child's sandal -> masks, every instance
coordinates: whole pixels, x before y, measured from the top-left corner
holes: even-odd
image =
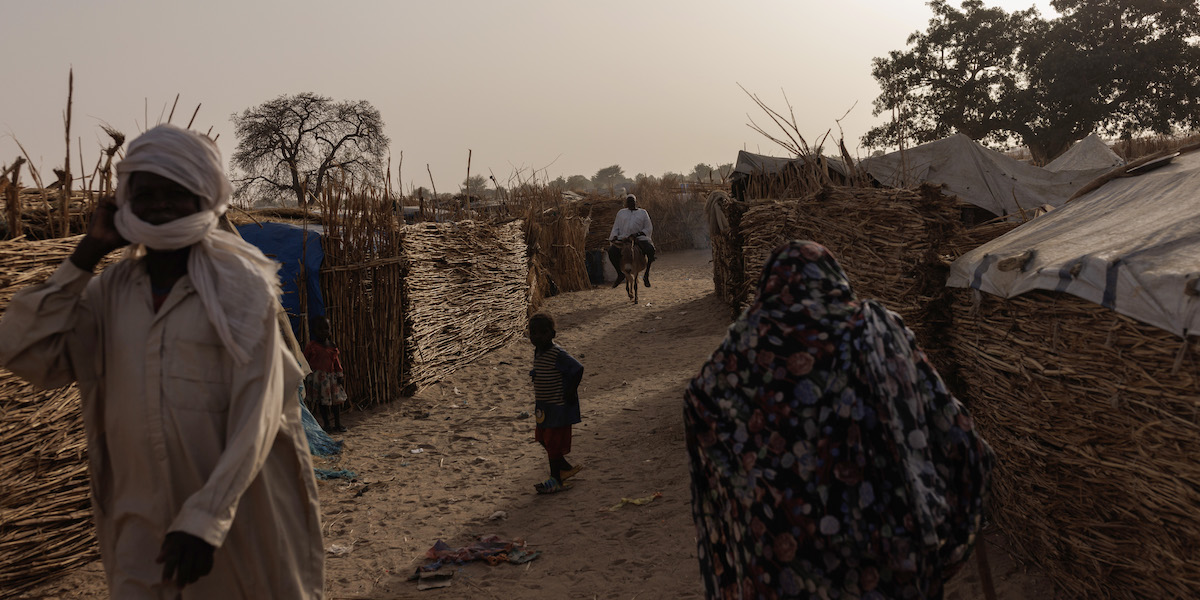
[[[552,477],[545,481],[534,485],[536,491],[540,494],[551,494],[560,492],[570,488],[572,484],[566,483],[562,483]]]
[[[582,470],[582,465],[577,464],[570,469],[560,471],[560,474],[561,477],[564,482],[568,479],[572,478]]]

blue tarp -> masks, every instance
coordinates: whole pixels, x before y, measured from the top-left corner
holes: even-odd
[[[260,225],[252,223],[238,227],[238,231],[245,240],[257,247],[269,257],[281,263],[280,274],[283,294],[281,301],[289,316],[294,333],[300,339],[300,321],[299,282],[302,261],[307,282],[308,313],[310,317],[325,315],[325,309],[319,283],[319,273],[323,260],[323,253],[319,233],[289,224],[265,222]]]
[[[303,393],[299,393],[301,400],[302,421],[311,454],[318,456],[333,456],[341,453],[343,441],[332,439],[320,426],[303,401]]]

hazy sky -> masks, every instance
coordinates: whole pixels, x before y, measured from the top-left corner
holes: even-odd
[[[304,0],[106,1],[23,0],[4,2],[0,30],[3,90],[0,94],[0,165],[19,156],[16,138],[44,172],[62,165],[68,68],[75,72],[71,162],[77,173],[80,137],[89,171],[106,139],[97,125],[104,121],[131,136],[145,129],[146,104],[152,126],[181,94],[173,123],[184,124],[201,102],[194,127],[220,135],[218,143],[227,159],[236,144],[229,115],[283,94],[311,91],[337,99],[367,100],[381,111],[391,143],[393,173],[403,151],[403,186],[429,186],[428,163],[439,191],[456,191],[465,176],[468,150],[473,150],[472,173],[493,173],[504,184],[517,169],[555,176],[592,175],[602,167],[618,163],[627,175],[689,172],[696,163],[732,163],[740,149],[782,156],[784,151],[746,125],[750,118],[766,126],[766,118],[737,84],[782,110],[786,92],[803,133],[812,143],[853,107],[841,124],[852,153],[863,133],[883,119],[871,116],[871,103],[879,91],[870,73],[871,58],[904,48],[908,34],[925,28],[932,13],[922,0],[745,0],[737,3],[706,0],[459,0]],[[1036,6],[1045,14],[1053,14],[1045,0],[983,0],[1010,11]]]

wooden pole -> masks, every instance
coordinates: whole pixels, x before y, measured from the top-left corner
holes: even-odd
[[[427,172],[429,175],[433,192],[433,202],[434,220],[437,221],[437,205],[438,207],[437,198],[436,184],[434,181],[430,168],[429,164],[427,162]]]
[[[176,97],[173,103],[169,114],[167,120],[167,124],[171,123],[178,101],[180,97],[180,93],[177,93]]]
[[[190,129],[196,117],[201,106],[198,102],[196,109],[195,109],[191,118],[188,123],[186,129]]]
[[[68,101],[64,119],[65,123],[65,130],[66,150],[64,162],[64,172],[62,186],[60,193],[60,206],[61,220],[59,236],[64,238],[70,234],[70,218],[69,204],[71,181],[70,158],[70,136],[73,90],[73,68],[69,70]],[[51,232],[53,236],[53,227],[50,227]]]
[[[468,149],[467,177],[466,181],[465,208],[466,216],[470,218],[470,207],[471,189],[470,170],[472,155],[472,150]]]
[[[20,185],[19,180],[21,167],[26,158],[19,156],[10,168],[12,175],[11,181],[4,191],[5,197],[8,232],[10,239],[18,237],[22,234],[21,209],[19,195]]]

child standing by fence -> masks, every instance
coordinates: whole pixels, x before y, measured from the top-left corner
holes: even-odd
[[[566,480],[578,473],[581,467],[571,465],[564,456],[571,451],[572,425],[581,422],[578,390],[583,374],[583,366],[553,341],[556,334],[554,320],[548,313],[537,313],[529,319],[529,338],[535,348],[533,368],[530,373],[534,385],[536,426],[535,438],[547,451],[550,469],[550,478],[534,486],[537,493],[556,493],[568,488]]]
[[[343,370],[339,357],[339,351],[332,338],[331,327],[327,318],[322,316],[312,319],[312,337],[305,347],[304,354],[312,370],[307,379],[307,393],[316,401],[325,431],[342,433],[348,431],[340,422],[341,406],[348,398],[343,388],[344,380]],[[331,411],[333,422],[331,427],[330,418]]]

